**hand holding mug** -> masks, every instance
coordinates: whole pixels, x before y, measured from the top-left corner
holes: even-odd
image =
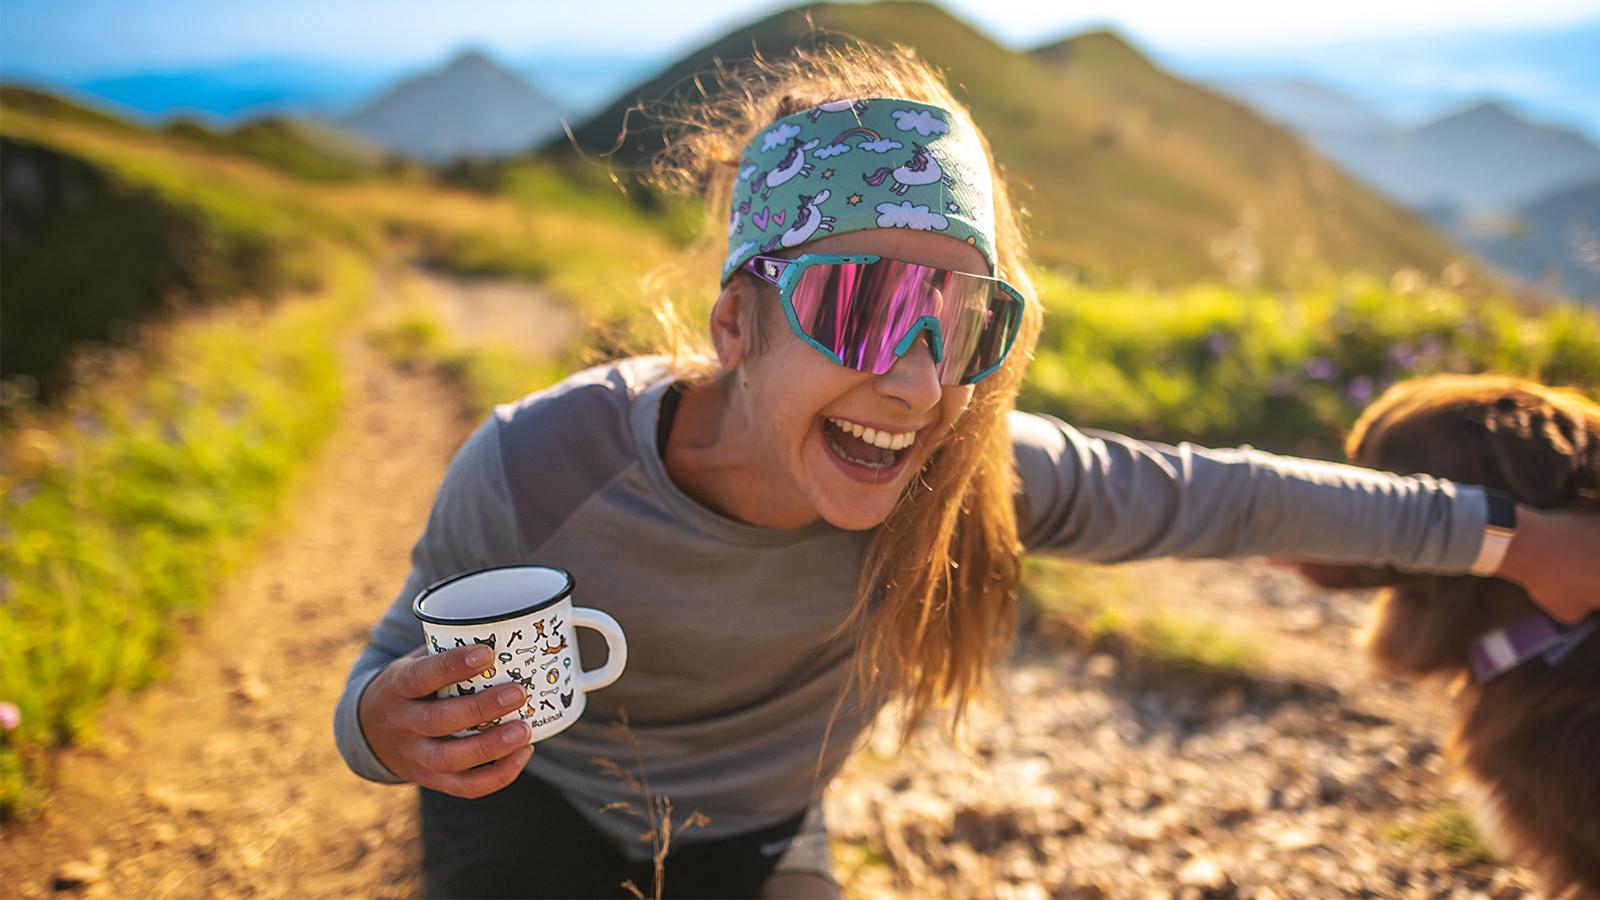
[[[628,658],[625,637],[616,621],[600,610],[575,607],[571,598],[576,584],[569,572],[549,566],[521,565],[487,569],[447,578],[426,588],[413,600],[413,612],[422,624],[428,656],[419,651],[395,661],[368,686],[359,707],[362,728],[375,754],[395,775],[434,790],[470,798],[494,792],[512,782],[531,755],[531,742],[551,737],[574,724],[585,710],[587,693],[611,685],[621,674]],[[593,628],[606,640],[609,658],[599,670],[584,670],[577,645],[577,627]]]
[[[468,738],[456,738],[451,735],[514,712],[525,703],[525,691],[519,684],[441,700],[436,694],[481,672],[493,659],[493,652],[479,645],[469,645],[436,655],[425,655],[422,649],[393,661],[366,687],[359,704],[360,725],[374,754],[398,777],[427,788],[460,797],[477,798],[497,791],[514,781],[533,753],[528,724],[515,718]]]

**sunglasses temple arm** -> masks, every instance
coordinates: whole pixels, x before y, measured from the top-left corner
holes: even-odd
[[[792,260],[776,257],[756,255],[752,257],[739,267],[742,271],[746,271],[775,286],[779,286],[782,268],[792,264]],[[778,274],[770,274],[766,272],[763,263],[772,263],[780,267]]]

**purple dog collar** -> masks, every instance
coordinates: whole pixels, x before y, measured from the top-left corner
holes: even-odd
[[[1479,683],[1486,683],[1536,657],[1542,655],[1549,666],[1559,664],[1569,651],[1600,626],[1600,615],[1591,615],[1575,625],[1567,626],[1539,611],[1518,620],[1508,626],[1490,631],[1474,642],[1471,652],[1471,669]]]

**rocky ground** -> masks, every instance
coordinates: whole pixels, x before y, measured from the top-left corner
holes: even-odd
[[[1434,827],[1446,790],[1438,746],[1448,726],[1448,699],[1438,690],[1396,686],[1367,674],[1353,645],[1366,597],[1327,595],[1260,561],[1155,561],[1088,572],[1078,587],[1220,623],[1260,651],[1250,678],[1198,678],[1075,649],[1045,617],[1026,632],[995,696],[972,712],[968,743],[960,748],[928,731],[905,753],[895,751],[893,712],[828,793],[838,875],[852,896],[998,897],[1166,895],[1223,896],[1515,896],[1534,889],[1528,873],[1451,853]],[[6,897],[415,896],[419,885],[413,791],[362,782],[345,769],[332,744],[329,718],[349,665],[408,568],[407,556],[448,459],[474,423],[449,385],[428,375],[394,371],[354,337],[348,344],[350,410],[255,563],[227,588],[160,686],[107,708],[99,741],[63,756],[59,786],[43,821],[4,828],[0,880]],[[474,314],[455,317],[486,333],[505,334]],[[393,282],[380,279],[376,310],[385,308]],[[527,309],[496,295],[508,317]]]
[[[1448,730],[1449,700],[1442,689],[1393,684],[1368,673],[1354,645],[1369,593],[1330,595],[1263,561],[1162,561],[1102,569],[1134,603],[1165,604],[1206,620],[1235,623],[1262,651],[1258,674],[1240,678],[1188,676],[1077,649],[1047,633],[1026,635],[993,696],[973,715],[965,752],[926,727],[909,753],[895,752],[894,713],[886,712],[873,739],[830,790],[828,809],[839,847],[838,872],[853,895],[1034,897],[1159,895],[1266,897],[1337,896],[1519,896],[1538,889],[1527,871],[1481,860],[1451,802],[1439,746]]]

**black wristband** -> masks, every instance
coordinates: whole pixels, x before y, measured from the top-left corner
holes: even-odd
[[[1487,519],[1488,525],[1512,531],[1516,529],[1517,522],[1516,515],[1516,502],[1514,497],[1505,491],[1493,488],[1484,488],[1487,505]]]

